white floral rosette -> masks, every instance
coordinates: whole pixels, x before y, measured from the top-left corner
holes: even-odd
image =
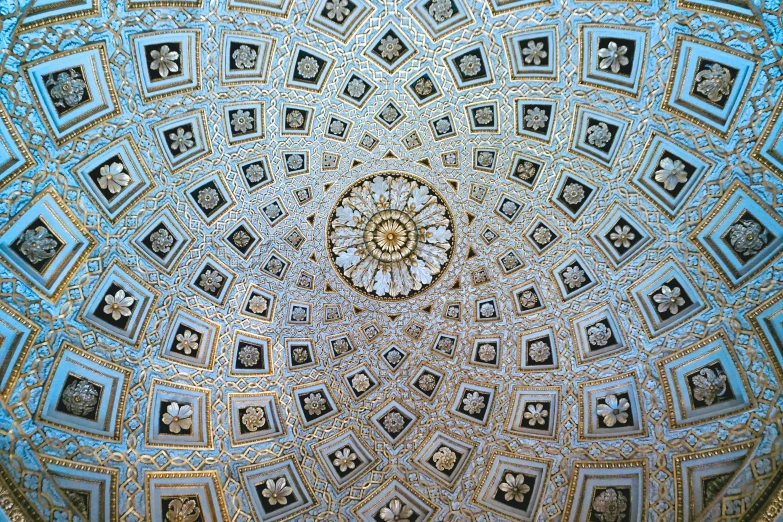
[[[435,282],[445,270],[452,256],[454,227],[451,214],[441,196],[428,183],[409,175],[390,172],[368,176],[357,181],[342,194],[331,214],[328,225],[328,246],[333,262],[345,281],[361,292],[384,299],[406,299],[422,291]]]

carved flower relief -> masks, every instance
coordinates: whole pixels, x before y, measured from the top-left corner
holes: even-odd
[[[612,488],[607,488],[593,499],[592,506],[601,522],[619,522],[624,519],[628,508],[628,503],[623,493]]]
[[[605,425],[610,428],[618,424],[624,424],[628,421],[629,415],[627,411],[630,407],[629,401],[624,398],[619,398],[613,394],[606,396],[603,403],[597,406],[597,412],[603,419]]]
[[[528,355],[533,361],[538,363],[542,363],[549,359],[551,354],[551,347],[546,342],[542,341],[536,341],[529,346],[528,351]]]
[[[266,481],[264,489],[262,491],[262,496],[266,498],[271,506],[280,505],[286,505],[288,502],[287,497],[293,493],[293,489],[289,486],[287,484],[286,478],[282,477],[276,480],[269,479]]]
[[[704,94],[711,102],[719,102],[725,96],[730,95],[732,89],[733,81],[730,71],[726,68],[715,62],[714,64],[708,65],[706,69],[699,72],[695,78],[697,92]]]
[[[541,128],[545,128],[548,121],[548,117],[545,111],[538,107],[534,107],[531,109],[526,110],[524,118],[525,122],[525,126],[535,131]]]
[[[319,71],[320,67],[317,61],[313,57],[309,56],[304,56],[297,64],[297,73],[305,79],[310,79],[315,78]]]
[[[381,519],[385,522],[410,522],[410,517],[414,514],[413,510],[399,500],[395,499],[389,503],[388,507],[383,507],[379,513]]]
[[[304,116],[301,111],[297,110],[291,110],[286,116],[286,122],[289,127],[295,129],[301,128],[304,123]]]
[[[395,366],[400,363],[403,357],[403,356],[400,351],[395,350],[391,350],[386,356],[387,361],[394,366]]]
[[[290,317],[292,321],[298,322],[302,322],[307,320],[307,309],[303,307],[299,306],[294,306],[292,309],[291,315]]]
[[[169,503],[166,518],[167,522],[195,522],[200,518],[201,511],[194,499],[184,497],[182,498],[176,498]]]
[[[519,474],[515,475],[511,473],[507,473],[504,478],[504,482],[499,485],[499,490],[505,494],[504,499],[508,502],[514,501],[520,503],[524,501],[524,495],[530,491],[530,487],[526,484],[524,484],[524,474]]]
[[[552,234],[550,230],[541,224],[534,232],[533,237],[536,242],[540,245],[545,245],[552,240]]]
[[[171,50],[168,45],[164,45],[159,49],[151,50],[150,55],[153,59],[149,66],[152,71],[157,71],[162,78],[167,78],[169,74],[179,72],[179,66],[176,62],[180,59],[180,55],[178,52]]]
[[[378,53],[380,51],[382,58],[392,62],[395,58],[399,57],[402,49],[399,38],[389,35],[387,36],[382,38],[378,47]]]
[[[476,111],[474,116],[477,123],[481,125],[487,125],[493,122],[494,118],[494,112],[492,108],[488,107],[482,107]]]
[[[446,353],[450,353],[454,346],[454,340],[450,338],[444,337],[439,340],[437,346],[437,350]],[[448,314],[450,313],[449,317],[453,318],[457,317],[459,312],[456,308],[450,308]]]
[[[308,356],[308,349],[301,347],[296,347],[292,349],[292,356],[295,363],[302,364],[307,360]]]
[[[629,248],[632,242],[636,237],[634,232],[632,232],[630,227],[626,225],[620,226],[618,224],[610,234],[609,238],[613,243],[616,248]]]
[[[316,393],[312,393],[304,399],[304,407],[308,414],[312,416],[317,416],[321,414],[326,408],[326,401],[320,392]]]
[[[612,331],[602,323],[597,323],[597,324],[590,326],[587,331],[589,343],[594,346],[606,346],[612,335]]]
[[[393,106],[389,105],[382,110],[381,114],[381,118],[388,123],[394,122],[399,116],[398,112]]]
[[[348,7],[348,0],[332,0],[326,3],[325,8],[328,18],[339,22],[343,22],[345,18],[349,15],[351,11]]]
[[[425,77],[420,77],[414,85],[414,90],[419,96],[424,97],[430,95],[434,91],[434,87],[433,83],[429,78]]]
[[[519,205],[512,201],[507,201],[502,204],[501,211],[502,213],[509,217],[513,216],[517,211],[519,209]]]
[[[612,138],[612,134],[609,129],[606,123],[600,122],[598,124],[590,126],[588,129],[588,143],[600,149],[606,146]]]
[[[482,318],[490,318],[496,316],[496,309],[493,303],[483,303],[479,309],[479,313]]]
[[[253,128],[254,118],[249,111],[239,109],[232,115],[231,124],[235,134],[245,133]]]
[[[329,127],[329,132],[334,135],[341,136],[345,130],[345,124],[341,121],[337,120],[333,120]]]
[[[189,355],[193,352],[197,351],[199,346],[198,344],[199,340],[198,334],[190,331],[189,329],[185,329],[182,334],[177,334],[175,338],[177,342],[175,346],[175,349],[183,352],[184,354]]]
[[[153,252],[160,253],[168,253],[174,242],[174,238],[167,229],[161,227],[161,228],[151,234],[149,238]]]
[[[104,304],[103,312],[111,317],[114,321],[118,321],[123,317],[128,317],[132,315],[130,308],[135,303],[135,298],[126,294],[124,290],[120,289],[113,295],[109,294],[104,297]]]
[[[352,388],[358,392],[361,393],[367,390],[370,386],[370,381],[368,377],[363,373],[359,373],[352,378],[351,383]]]
[[[206,270],[201,276],[198,284],[207,292],[215,292],[222,286],[223,276],[215,270]]]
[[[332,462],[335,468],[339,469],[339,471],[343,473],[350,469],[354,469],[358,455],[352,451],[350,447],[346,446],[345,448],[336,452],[334,456],[335,457]]]
[[[249,367],[253,366],[257,364],[260,358],[260,352],[256,346],[246,344],[241,347],[238,354],[238,358],[242,365]]]
[[[361,145],[366,148],[372,148],[375,144],[375,140],[369,135],[364,135],[361,140]]]
[[[302,168],[304,164],[304,157],[300,154],[291,154],[288,158],[286,163],[289,170],[293,171],[298,170]]]
[[[252,69],[255,67],[257,56],[256,50],[247,45],[242,44],[232,53],[232,57],[234,60],[235,66],[239,69]]]
[[[536,173],[536,169],[534,164],[528,161],[521,161],[517,164],[516,171],[516,176],[522,179],[527,180],[533,177]]]
[[[176,131],[169,134],[170,146],[171,149],[176,152],[184,153],[194,146],[193,134],[180,127]]]
[[[58,249],[59,243],[47,228],[43,226],[39,226],[35,228],[26,230],[16,241],[20,251],[28,260],[33,265],[37,264],[47,259],[54,257]]]
[[[97,389],[93,384],[86,380],[79,379],[71,382],[63,391],[61,395],[61,400],[67,411],[71,414],[83,417],[90,415],[95,409],[98,403],[99,393]]]
[[[655,181],[662,183],[665,189],[669,191],[674,191],[679,183],[686,183],[688,179],[688,175],[685,169],[685,165],[682,161],[677,159],[673,160],[667,157],[663,157],[659,163],[659,168],[655,173]]]
[[[615,74],[619,73],[621,68],[629,63],[629,59],[625,56],[628,50],[626,46],[618,46],[616,42],[610,41],[608,44],[607,48],[599,49],[598,56],[602,58],[599,64],[599,68],[604,70],[609,69]]]
[[[264,297],[259,295],[254,295],[250,300],[248,304],[248,308],[255,314],[262,314],[267,311],[268,307],[268,302]]]
[[[768,231],[757,222],[752,220],[742,220],[733,224],[729,229],[729,240],[732,247],[737,253],[747,257],[751,257],[759,253],[765,247],[768,242]]]
[[[429,13],[437,23],[441,23],[447,20],[453,16],[454,12],[452,8],[452,0],[433,0],[428,10]]]
[[[386,431],[393,435],[399,433],[404,427],[405,423],[405,419],[400,413],[396,411],[392,411],[386,415],[383,419],[383,425]]]
[[[100,176],[98,180],[99,187],[104,190],[108,190],[112,194],[116,194],[129,185],[131,178],[124,170],[123,164],[118,162],[113,162],[110,164],[105,165],[100,168]]]
[[[82,79],[80,72],[74,69],[68,71],[64,71],[50,75],[45,83],[49,94],[56,107],[67,109],[77,106],[83,99],[87,86],[86,82]]]
[[[366,90],[367,85],[361,79],[355,78],[349,82],[347,86],[347,90],[350,96],[357,99],[362,97]]]
[[[169,432],[177,434],[184,430],[188,430],[191,428],[193,421],[192,417],[193,413],[192,407],[188,404],[179,405],[177,402],[171,402],[167,407],[166,412],[163,414],[162,419],[163,423],[168,427]]]
[[[264,427],[266,424],[265,412],[263,407],[248,407],[242,416],[241,421],[250,432],[255,432]]]
[[[282,211],[279,206],[277,202],[275,202],[267,206],[262,209],[269,219],[273,221],[282,215]]]
[[[517,298],[520,305],[524,308],[531,308],[535,306],[538,302],[538,298],[536,294],[531,290],[527,290],[520,293]]]
[[[532,64],[539,66],[542,62],[542,60],[546,58],[548,54],[544,49],[544,42],[535,42],[531,40],[527,42],[527,46],[522,48],[522,53],[524,57],[524,62],[527,64]]]
[[[694,398],[711,406],[718,398],[726,393],[727,387],[727,376],[719,371],[714,371],[713,369],[705,367],[700,370],[697,375],[692,378]]]
[[[421,390],[425,392],[429,392],[433,391],[437,383],[435,376],[427,373],[420,376],[417,382],[418,386]]]
[[[494,345],[487,343],[483,343],[485,344],[480,345],[478,351],[478,356],[480,360],[486,362],[490,362],[494,360],[496,356],[497,351]]]
[[[459,68],[463,75],[467,77],[471,77],[475,76],[479,74],[482,68],[482,64],[480,58],[472,54],[469,54],[462,57],[459,62]]]
[[[435,128],[438,134],[445,134],[451,131],[452,126],[448,118],[442,118],[435,123]]]
[[[354,186],[349,195],[344,197],[335,210],[331,223],[330,245],[336,265],[341,268],[354,285],[378,296],[405,296],[430,284],[450,258],[451,252],[452,224],[445,207],[426,185],[401,176],[377,176]]]
[[[431,456],[436,465],[436,468],[440,471],[450,471],[455,465],[457,457],[456,453],[446,446],[443,446]]]
[[[485,408],[485,402],[484,397],[477,392],[468,392],[462,401],[463,406],[466,411],[470,414],[476,414]]]
[[[685,299],[681,295],[681,289],[678,287],[671,288],[665,285],[660,288],[660,293],[653,295],[653,299],[655,303],[658,303],[657,309],[659,313],[669,312],[670,314],[675,315],[678,313],[680,307],[685,304]]]
[[[219,194],[217,190],[211,187],[206,187],[199,190],[197,198],[197,202],[203,209],[207,210],[211,210],[217,206],[220,200]]]
[[[250,242],[251,238],[246,232],[242,230],[237,230],[232,236],[232,241],[237,247],[242,248],[246,247]]]
[[[535,404],[529,404],[527,407],[527,411],[524,412],[523,417],[528,422],[531,427],[535,427],[537,425],[545,425],[549,412],[545,409],[543,404],[539,403]]]
[[[348,352],[351,348],[349,343],[345,338],[341,338],[336,340],[332,343],[332,347],[334,351],[337,355],[341,355]]]
[[[417,134],[414,132],[405,137],[403,140],[405,146],[409,149],[420,146],[422,144]]]
[[[571,289],[578,288],[582,286],[586,281],[585,272],[578,266],[570,266],[564,271],[562,276],[565,284]]]
[[[583,201],[585,197],[585,193],[582,185],[578,183],[569,183],[564,187],[562,195],[566,202],[571,205],[577,205]]]

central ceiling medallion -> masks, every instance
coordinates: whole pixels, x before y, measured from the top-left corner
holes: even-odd
[[[432,185],[420,178],[406,173],[388,171],[369,175],[354,182],[339,197],[329,216],[327,226],[327,245],[332,265],[344,281],[353,289],[372,298],[384,300],[401,300],[410,298],[427,290],[442,276],[451,260],[454,249],[454,223],[452,215],[443,197]]]

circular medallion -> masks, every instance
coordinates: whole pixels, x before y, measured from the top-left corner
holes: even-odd
[[[429,183],[413,175],[397,172],[383,172],[361,178],[349,186],[339,197],[329,216],[327,224],[327,245],[332,265],[344,281],[353,289],[372,298],[387,300],[401,300],[410,298],[428,289],[442,276],[452,258],[454,247],[454,223],[452,215],[442,195]]]

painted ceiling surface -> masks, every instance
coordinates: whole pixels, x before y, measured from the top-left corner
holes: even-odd
[[[300,520],[435,521],[551,520],[597,522],[771,520],[782,503],[783,462],[780,383],[783,375],[783,180],[781,4],[714,0],[682,0],[623,3],[562,0],[418,0],[402,3],[361,0],[145,0],[5,1],[0,6],[0,279],[0,504],[13,520],[223,522]]]

